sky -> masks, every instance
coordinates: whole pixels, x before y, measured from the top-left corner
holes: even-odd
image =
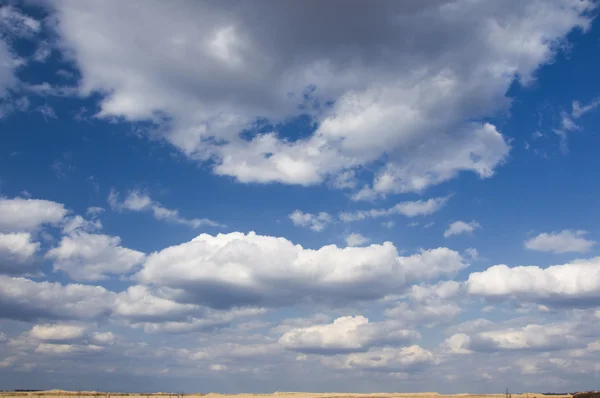
[[[14,388],[157,392],[424,391],[484,393],[510,391],[570,392],[598,388],[600,344],[600,189],[598,182],[600,135],[600,27],[597,2],[590,0],[269,1],[3,0],[0,5],[0,387]]]

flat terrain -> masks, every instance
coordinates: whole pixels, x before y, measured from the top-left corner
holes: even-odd
[[[212,393],[204,394],[185,394],[185,398],[203,397],[204,398],[225,398],[229,397],[242,398],[267,397],[278,398],[276,397],[295,398],[344,398],[348,397],[357,398],[436,398],[463,398],[504,398],[505,394],[491,394],[483,395],[461,394],[443,395],[435,392],[413,393],[371,393],[367,394],[351,393],[314,393],[292,392],[276,392],[272,394],[240,394],[232,395]],[[150,394],[124,393],[110,393],[90,391],[84,391],[78,392],[59,390],[48,390],[50,391],[28,392],[4,392],[0,393],[0,398],[19,398],[30,397],[34,398],[38,397],[43,398],[61,398],[92,397],[100,398],[135,397],[145,398],[150,397],[181,397],[181,395],[170,393],[159,392]],[[544,397],[555,398],[570,398],[572,395],[555,395],[547,396],[543,394],[535,393],[530,393],[526,394],[512,394],[512,398],[540,398]]]

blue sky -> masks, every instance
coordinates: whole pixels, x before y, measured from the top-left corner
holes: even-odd
[[[595,1],[504,1],[377,2],[377,8],[361,2],[231,2],[165,2],[8,1],[0,7],[0,349],[0,382],[4,388],[51,388],[144,391],[438,391],[442,392],[571,391],[594,388],[600,369],[595,358],[600,350],[600,295],[599,218],[594,209],[600,199],[598,146],[600,38]]]

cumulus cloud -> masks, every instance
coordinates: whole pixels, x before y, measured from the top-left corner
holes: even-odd
[[[214,172],[245,182],[278,182],[307,185],[359,169],[386,156],[383,165],[363,192],[374,195],[396,192],[418,191],[456,176],[460,171],[470,171],[483,178],[490,177],[511,149],[502,134],[491,124],[465,121],[479,120],[507,107],[509,100],[504,96],[515,79],[527,84],[539,66],[554,59],[556,44],[575,28],[588,28],[592,2],[557,1],[527,3],[511,1],[491,5],[477,2],[464,5],[448,2],[385,2],[375,9],[360,3],[311,2],[302,6],[302,12],[291,2],[260,1],[251,5],[240,3],[231,10],[226,3],[182,3],[174,6],[156,2],[144,2],[144,15],[139,15],[140,4],[129,2],[53,2],[57,32],[82,74],[80,93],[102,92],[99,117],[123,117],[131,121],[152,120],[156,125],[151,134],[161,136],[188,156],[199,161],[211,160]],[[244,137],[238,134],[261,116],[275,124],[301,112],[306,112],[317,123],[317,130],[306,137],[291,139],[276,131]],[[160,31],[149,32],[141,26],[161,26]],[[139,26],[125,22],[142,18]],[[339,7],[345,8],[343,18],[339,18]],[[372,139],[372,131],[378,131],[378,139]]]
[[[569,230],[564,230],[559,232],[542,233],[526,241],[524,246],[528,249],[547,252],[560,253],[566,253],[573,252],[584,253],[589,251],[597,242],[583,238],[587,232],[579,230],[575,231]]]
[[[478,222],[474,221],[467,223],[463,221],[457,221],[452,223],[451,223],[444,233],[444,237],[446,238],[457,235],[464,234],[468,234],[472,233],[476,229],[481,227]]]
[[[22,232],[20,233],[0,233],[0,273],[24,273],[29,270],[27,266],[32,261],[40,246],[39,242],[34,242],[30,233]]]
[[[543,325],[535,324],[531,324],[518,328],[498,329],[485,331],[469,334],[459,333],[453,335],[444,341],[443,346],[448,352],[456,354],[469,354],[476,351],[483,352],[510,351],[549,351],[566,349],[578,344],[578,338],[575,333],[574,325],[560,324],[547,324]]]
[[[295,226],[307,227],[314,231],[318,232],[323,230],[326,226],[332,222],[333,220],[330,214],[326,212],[320,212],[316,214],[306,213],[299,210],[296,210],[291,213],[288,216]]]
[[[107,279],[109,274],[121,275],[131,271],[145,259],[145,253],[122,247],[120,238],[101,234],[93,234],[77,230],[62,238],[58,246],[53,248],[46,253],[46,257],[53,260],[53,270],[66,272],[72,279],[82,281],[89,281]]]
[[[398,320],[404,325],[414,327],[422,326],[423,325],[429,327],[450,322],[462,311],[461,307],[455,302],[457,297],[463,292],[463,287],[461,283],[453,281],[445,281],[432,285],[413,285],[404,297],[409,300],[397,302],[391,307],[385,310],[385,314],[389,317]]]
[[[560,305],[583,306],[600,305],[600,257],[584,260],[577,260],[570,263],[542,268],[535,266],[520,266],[511,268],[505,265],[495,265],[483,271],[471,273],[466,283],[468,292],[472,295],[498,300],[515,299],[519,301],[546,303]]]
[[[439,363],[439,360],[432,352],[428,351],[417,345],[399,348],[393,347],[386,347],[362,353],[353,353],[348,355],[341,361],[331,362],[343,368],[350,368],[363,370],[393,373],[400,372],[412,373]]]
[[[107,344],[111,344],[117,341],[117,336],[113,333],[109,331],[110,332],[96,332],[92,333],[92,339],[94,343],[101,345]]]
[[[420,338],[419,333],[413,330],[401,329],[398,322],[389,321],[370,323],[368,319],[362,316],[346,316],[335,319],[333,323],[309,326],[288,331],[280,337],[279,344],[288,349],[303,353],[314,354],[333,355],[346,352],[366,351],[373,346],[380,346],[395,343],[397,344]]]
[[[384,209],[377,209],[363,210],[355,212],[343,212],[339,214],[340,221],[347,222],[358,221],[370,218],[384,217],[394,215],[403,215],[409,217],[413,217],[425,215],[430,215],[440,210],[445,205],[449,198],[450,197],[440,197],[436,198],[431,198],[427,200],[409,201],[401,202],[390,208]]]
[[[56,225],[60,223],[66,215],[67,211],[63,204],[58,203],[46,200],[17,198],[12,199],[4,198],[0,198],[0,232],[29,232],[37,229],[44,225]]]
[[[115,210],[123,210],[151,212],[155,219],[178,224],[186,225],[193,228],[198,228],[202,226],[222,227],[223,225],[206,218],[194,218],[190,219],[182,217],[178,210],[169,209],[163,206],[158,202],[153,200],[150,196],[138,190],[130,190],[124,200],[120,202],[119,193],[112,189],[109,194],[108,201],[111,207]]]
[[[30,337],[40,340],[48,340],[57,341],[72,340],[80,338],[84,335],[86,328],[85,326],[70,324],[40,324],[35,326],[28,332]]]
[[[353,247],[357,246],[361,246],[369,242],[371,240],[370,239],[364,236],[359,233],[351,233],[345,237],[345,241],[347,245],[348,246]]]
[[[84,320],[97,319],[110,314],[115,298],[115,293],[111,292],[100,286],[94,286],[75,284],[62,285],[56,282],[37,282],[23,278],[15,278],[0,276],[0,317],[4,318],[20,320],[53,319],[67,319]]]
[[[190,241],[149,255],[141,270],[133,277],[142,283],[174,289],[174,295],[181,295],[180,299],[221,308],[239,305],[257,304],[271,306],[278,306],[305,300],[347,301],[376,299],[392,292],[397,292],[412,281],[434,279],[444,275],[453,274],[467,265],[458,253],[446,248],[425,250],[410,256],[400,257],[393,243],[387,242],[379,245],[340,248],[334,245],[325,246],[316,250],[306,249],[283,238],[257,235],[253,231],[247,234],[236,233],[212,235],[202,234]]]

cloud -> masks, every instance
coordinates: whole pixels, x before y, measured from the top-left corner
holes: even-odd
[[[403,343],[421,338],[417,331],[401,329],[398,322],[389,321],[370,323],[368,319],[362,316],[346,316],[335,319],[331,324],[316,325],[289,330],[279,338],[279,344],[287,349],[302,353],[328,355],[333,355],[342,353],[366,351],[373,346],[380,346],[395,343]]]
[[[201,219],[197,218],[188,219],[181,216],[178,210],[174,210],[166,208],[146,194],[137,190],[131,190],[122,203],[119,198],[119,193],[112,189],[109,194],[108,201],[112,209],[117,210],[123,210],[151,212],[154,218],[172,223],[186,225],[193,228],[198,228],[202,226],[222,227],[223,225],[206,218]]]
[[[399,257],[397,250],[391,242],[363,247],[353,247],[339,248],[334,245],[325,246],[316,250],[306,249],[283,238],[257,235],[253,231],[247,234],[235,233],[212,235],[202,234],[190,241],[149,255],[142,268],[134,277],[139,282],[160,287],[169,287],[180,300],[221,308],[243,305],[280,306],[307,300],[346,301],[376,299],[392,292],[397,292],[411,281],[432,279],[452,274],[467,266],[457,252],[444,248],[424,250],[410,256]]]
[[[190,313],[197,312],[201,309],[197,305],[180,303],[155,295],[148,287],[137,285],[129,287],[124,291],[117,295],[115,303],[114,312],[116,316],[126,318],[132,322],[141,322],[178,320],[185,319]]]
[[[65,219],[62,230],[63,234],[69,234],[73,233],[77,231],[93,232],[102,229],[102,225],[100,221],[96,219],[92,220],[87,220],[77,214],[76,216]]]
[[[579,230],[578,231],[566,230],[558,232],[542,233],[526,241],[524,246],[528,249],[546,252],[561,253],[568,253],[573,252],[584,253],[590,251],[591,249],[596,243],[595,241],[588,240],[583,237],[587,232]]]
[[[0,233],[0,273],[7,273],[11,274],[16,273],[24,273],[28,271],[28,266],[32,261],[40,246],[40,242],[34,242],[30,233],[23,232],[19,233],[10,233],[8,234]]]
[[[476,248],[468,248],[464,250],[466,251],[464,252],[468,255],[467,256],[474,260],[476,260],[479,258],[479,254]]]
[[[86,214],[93,217],[93,216],[97,216],[101,214],[105,211],[105,209],[101,207],[89,207],[86,212]]]
[[[597,99],[592,100],[589,104],[583,105],[578,101],[573,101],[572,104],[572,115],[574,118],[578,118],[589,112],[593,111],[594,110],[599,106],[600,106],[600,98],[595,98]]]
[[[72,340],[80,338],[84,335],[86,328],[85,326],[69,324],[40,324],[35,326],[29,331],[29,336],[39,340],[64,341]]]
[[[107,279],[109,274],[120,275],[131,271],[145,259],[144,253],[121,246],[121,238],[100,234],[93,234],[81,231],[75,231],[61,238],[59,245],[46,253],[46,257],[53,260],[53,271],[65,271],[73,280],[84,281],[90,281]]]
[[[430,327],[450,322],[459,314],[463,311],[454,300],[462,293],[463,288],[461,283],[453,281],[445,281],[432,285],[413,285],[405,296],[409,301],[402,301],[394,303],[392,307],[385,310],[385,315],[401,322],[406,327],[412,327],[425,326]]]
[[[46,200],[17,198],[13,199],[4,198],[0,198],[0,232],[27,232],[34,231],[44,225],[56,225],[61,222],[68,212],[62,204]]]
[[[94,343],[102,345],[107,344],[112,344],[116,342],[117,340],[117,336],[113,333],[109,331],[110,332],[96,332],[92,334],[92,339]]]
[[[481,227],[478,222],[474,221],[468,223],[461,221],[456,221],[449,225],[449,226],[444,233],[444,237],[446,238],[457,235],[464,234],[468,234],[472,233],[476,229]]]
[[[522,302],[532,302],[571,306],[587,306],[600,305],[600,257],[583,260],[577,260],[570,263],[542,268],[535,266],[521,266],[511,268],[505,265],[495,265],[483,271],[471,273],[466,284],[469,294],[499,300],[515,299]]]
[[[326,226],[332,222],[332,216],[326,212],[321,212],[317,214],[305,213],[299,210],[295,210],[295,211],[289,214],[288,216],[295,226],[307,227],[314,231],[318,232],[323,230]]]
[[[13,53],[12,48],[13,41],[18,38],[27,38],[36,34],[40,29],[40,23],[36,20],[22,13],[17,8],[6,5],[0,7],[0,99],[11,96],[9,89],[14,88],[18,81],[15,75],[16,69],[26,61],[18,57]],[[11,104],[4,103],[5,106],[0,106],[0,118],[11,110]]]
[[[0,276],[0,317],[4,318],[20,320],[53,319],[66,319],[86,320],[97,319],[109,315],[116,295],[102,287],[76,284],[63,285],[56,282],[37,282],[23,278],[15,278]]]
[[[413,217],[425,215],[430,215],[440,210],[445,205],[449,198],[448,196],[445,197],[431,198],[427,200],[409,201],[401,202],[390,208],[386,209],[373,209],[354,212],[344,212],[339,214],[340,221],[349,222],[363,220],[369,218],[375,218],[401,214],[408,217]]]
[[[578,337],[575,335],[574,326],[565,324],[531,324],[518,328],[497,329],[467,334],[461,333],[453,335],[444,341],[443,346],[448,352],[455,354],[468,354],[476,352],[519,351],[543,351],[545,352],[566,349],[578,344]]]
[[[339,365],[343,368],[349,368],[372,371],[387,372],[404,372],[411,373],[416,372],[433,365],[439,363],[439,359],[432,353],[417,345],[414,345],[400,348],[391,347],[387,347],[363,353],[354,353],[347,355]]]
[[[371,240],[370,239],[358,233],[351,233],[345,237],[345,241],[347,245],[348,246],[353,247],[357,246],[361,246],[369,242]]]
[[[103,93],[98,117],[122,117],[130,121],[150,120],[156,125],[149,134],[160,136],[191,158],[212,164],[215,174],[231,176],[242,182],[274,182],[309,185],[385,160],[366,189],[376,195],[397,192],[419,191],[467,171],[488,179],[505,159],[511,147],[494,125],[467,121],[480,120],[506,108],[510,101],[504,96],[515,79],[526,85],[540,66],[553,60],[559,42],[574,28],[588,28],[592,2],[537,1],[533,4],[511,1],[490,7],[482,3],[470,3],[468,7],[446,2],[424,3],[387,2],[376,10],[357,3],[347,9],[343,18],[337,18],[340,2],[306,4],[299,13],[296,5],[263,1],[230,9],[225,3],[184,3],[168,6],[160,2],[143,2],[145,13],[139,16],[140,3],[111,1],[95,3],[57,1],[52,3],[58,36],[82,74],[79,90],[83,94]],[[261,117],[276,124],[306,111],[317,124],[316,131],[303,138],[290,139],[277,130],[244,138],[238,134]],[[149,32],[141,26],[162,26],[161,31]],[[138,25],[128,24],[134,17],[143,21]],[[372,131],[377,131],[378,139],[372,139]],[[362,36],[355,32],[372,32]]]

